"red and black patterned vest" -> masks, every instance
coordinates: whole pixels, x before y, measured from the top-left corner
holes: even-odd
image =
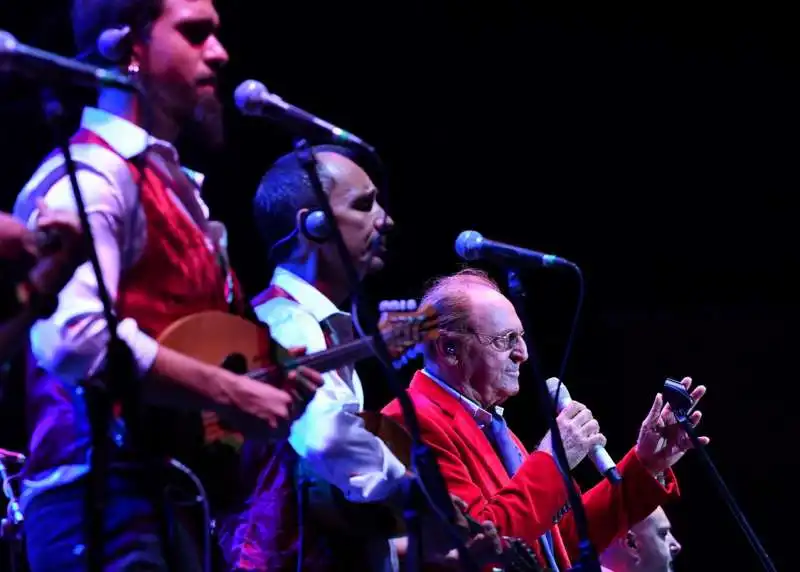
[[[140,204],[146,220],[146,241],[139,258],[131,268],[124,269],[120,278],[115,308],[119,320],[134,318],[140,329],[155,338],[171,323],[193,313],[209,310],[230,311],[228,284],[233,284],[235,299],[239,299],[239,287],[234,276],[221,266],[218,254],[209,249],[204,233],[188,215],[175,203],[165,181],[141,157],[126,161],[134,181],[140,188]],[[31,436],[28,461],[24,472],[28,478],[62,465],[87,463],[90,442],[90,432],[86,408],[80,390],[37,367],[31,355],[27,377],[27,413]],[[164,438],[163,453],[186,451],[187,439],[194,441],[201,436],[199,414],[189,422],[186,417],[153,408],[148,414],[148,425]],[[71,144],[94,144],[114,152],[109,144],[93,132],[82,128],[71,139]],[[28,200],[33,202],[37,196],[44,196],[54,182],[53,177],[47,177]],[[88,160],[77,168],[93,169]],[[113,455],[124,456],[119,450]]]

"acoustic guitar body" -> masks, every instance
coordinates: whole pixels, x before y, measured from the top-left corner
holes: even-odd
[[[374,355],[374,337],[366,337],[305,356],[293,358],[278,344],[271,341],[268,327],[225,312],[207,311],[187,316],[170,325],[157,340],[164,346],[208,364],[219,366],[281,388],[282,368],[290,369],[298,365],[306,365],[323,373]],[[403,358],[421,342],[437,335],[437,317],[432,307],[405,312],[384,312],[378,325],[381,337],[393,359]],[[206,443],[225,442],[239,450],[243,442],[242,436],[228,428],[216,413],[204,411],[203,416]]]
[[[217,311],[206,311],[187,316],[175,322],[165,329],[159,339],[160,344],[208,364],[221,365],[229,362],[243,373],[255,369],[265,368],[272,364],[271,345],[268,327],[264,324],[258,324],[229,313]]]
[[[271,342],[268,327],[225,312],[215,311],[206,311],[187,316],[175,322],[165,329],[158,340],[161,345],[210,365],[220,366],[230,371],[243,375],[255,370],[278,370],[273,366],[285,352],[279,345]],[[204,441],[207,445],[216,443],[232,447],[238,451],[243,441],[242,435],[229,427],[215,411],[202,411],[204,434]],[[272,379],[281,379],[280,375],[274,375]]]

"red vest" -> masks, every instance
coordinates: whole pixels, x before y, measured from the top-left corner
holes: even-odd
[[[146,242],[134,267],[123,270],[120,278],[115,308],[118,319],[134,318],[141,330],[154,337],[179,318],[204,310],[229,311],[227,283],[233,284],[237,299],[239,287],[231,273],[228,277],[220,264],[218,255],[208,248],[205,236],[195,223],[174,201],[164,180],[141,157],[126,161],[134,181],[140,188],[140,204],[146,220]],[[29,360],[28,387],[28,419],[32,426],[29,461],[25,473],[30,476],[60,465],[86,463],[90,441],[89,424],[81,394],[35,366],[34,360]],[[180,447],[186,431],[185,418],[174,415],[159,415],[154,411],[154,423],[161,430],[161,421],[178,426],[184,435],[177,435],[172,427],[163,427],[163,435],[173,437],[171,446]],[[72,144],[94,144],[113,151],[109,144],[93,132],[81,128],[72,139]],[[37,196],[45,196],[51,183],[41,185],[28,200],[34,201]],[[84,166],[91,171],[92,165],[88,161]]]

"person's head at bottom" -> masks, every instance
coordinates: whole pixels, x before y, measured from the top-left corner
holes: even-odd
[[[673,562],[681,550],[681,545],[672,533],[671,524],[663,508],[659,507],[645,519],[635,525],[627,532],[614,540],[601,556],[601,563],[603,567],[611,572],[668,572],[673,570]]]

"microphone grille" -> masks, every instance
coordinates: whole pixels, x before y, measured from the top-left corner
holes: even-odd
[[[128,25],[122,28],[112,28],[104,30],[97,39],[97,50],[104,58],[110,62],[119,62],[124,59],[129,49],[129,41],[131,29]]]
[[[466,230],[459,234],[455,242],[455,250],[459,257],[466,260],[474,260],[478,259],[480,254],[479,250],[483,239],[482,235],[478,232],[473,230]]]
[[[10,33],[4,30],[0,30],[0,54],[7,53],[12,53],[16,51],[17,46],[18,42],[16,38]]]
[[[262,101],[270,95],[268,90],[264,84],[256,80],[249,79],[243,82],[235,89],[234,96],[235,103],[241,112],[247,113],[256,102]]]

